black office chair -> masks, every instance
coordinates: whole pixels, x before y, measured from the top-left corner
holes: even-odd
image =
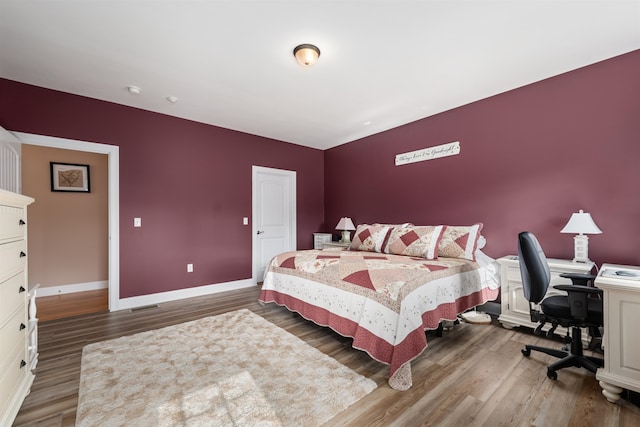
[[[555,289],[566,291],[568,295],[556,295],[545,298],[551,278],[548,264],[544,253],[535,236],[529,232],[520,232],[518,246],[519,263],[522,280],[524,296],[529,301],[531,321],[541,323],[534,332],[539,336],[542,332],[542,328],[547,322],[551,323],[551,329],[547,332],[547,336],[552,336],[557,326],[568,328],[565,343],[570,344],[570,351],[554,349],[531,345],[526,345],[522,352],[524,356],[529,357],[532,349],[562,359],[548,366],[546,375],[551,379],[557,379],[557,370],[567,367],[583,367],[594,373],[598,368],[603,366],[603,360],[583,355],[581,328],[587,327],[593,332],[603,325],[603,307],[600,289],[587,285],[594,282],[595,276],[588,274],[564,273],[560,276],[571,279],[572,285],[554,285]],[[535,309],[534,304],[540,304],[540,311]],[[568,335],[571,328],[571,337]]]

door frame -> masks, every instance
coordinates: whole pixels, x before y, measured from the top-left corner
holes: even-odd
[[[289,239],[287,251],[296,249],[297,245],[297,227],[296,208],[297,204],[296,197],[296,172],[294,171],[272,168],[253,165],[252,168],[252,224],[251,228],[252,232],[252,282],[257,283],[262,280],[258,277],[258,273],[257,240],[257,225],[258,196],[257,185],[258,174],[262,172],[279,175],[288,179],[289,183],[289,204],[290,208],[289,215],[290,221],[288,225],[290,239]]]
[[[109,311],[114,311],[119,309],[120,294],[119,289],[120,270],[119,257],[119,153],[119,146],[117,146],[48,136],[17,132],[12,132],[22,143],[40,146],[104,154],[108,155],[108,274]]]

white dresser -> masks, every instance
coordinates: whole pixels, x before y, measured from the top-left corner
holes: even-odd
[[[506,329],[518,326],[525,326],[535,329],[539,324],[531,322],[530,317],[529,303],[524,296],[518,258],[514,256],[506,256],[497,260],[501,267],[501,313],[498,319]],[[578,263],[567,260],[547,258],[551,276],[551,281],[546,296],[559,295],[566,295],[566,293],[553,288],[554,285],[563,284],[572,284],[570,279],[560,277],[560,273],[590,273],[595,263]],[[555,333],[564,335],[567,331],[559,326]],[[583,331],[583,338],[587,339],[587,334]]]
[[[623,388],[640,393],[640,336],[638,329],[640,322],[640,267],[623,265],[603,264],[595,283],[597,287],[603,289],[604,331],[603,337],[604,355],[604,367],[599,369],[596,374],[602,388],[603,395],[611,402],[618,402]]]
[[[29,392],[34,379],[32,371],[37,363],[37,320],[35,316],[35,290],[29,293],[27,281],[27,215],[26,206],[32,203],[35,199],[0,189],[0,397],[0,426],[7,426],[11,425],[25,397]],[[31,304],[31,316],[28,310]]]

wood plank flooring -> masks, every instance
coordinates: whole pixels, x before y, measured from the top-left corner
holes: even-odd
[[[87,344],[175,324],[242,308],[248,308],[377,383],[377,389],[330,421],[327,425],[382,426],[640,426],[640,408],[626,401],[619,404],[607,403],[593,374],[574,368],[560,370],[557,382],[546,378],[546,366],[551,360],[550,356],[534,353],[528,359],[519,353],[524,344],[537,342],[560,347],[560,343],[536,337],[524,330],[506,330],[495,322],[490,325],[474,325],[462,323],[445,332],[442,338],[429,335],[429,347],[413,364],[413,387],[404,393],[393,390],[387,384],[388,367],[372,360],[365,353],[352,349],[349,340],[303,319],[274,304],[262,306],[257,302],[259,286],[236,291],[162,304],[158,307],[129,312],[98,313],[44,322],[40,326],[40,359],[34,384],[13,425],[46,427],[73,426],[75,421],[82,347]]]
[[[37,318],[42,322],[85,314],[108,311],[108,289],[97,290],[41,297],[37,297]]]

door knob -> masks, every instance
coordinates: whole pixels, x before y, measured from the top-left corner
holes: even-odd
[[[257,232],[258,236],[260,234],[265,233],[265,231],[262,231],[258,230]]]

